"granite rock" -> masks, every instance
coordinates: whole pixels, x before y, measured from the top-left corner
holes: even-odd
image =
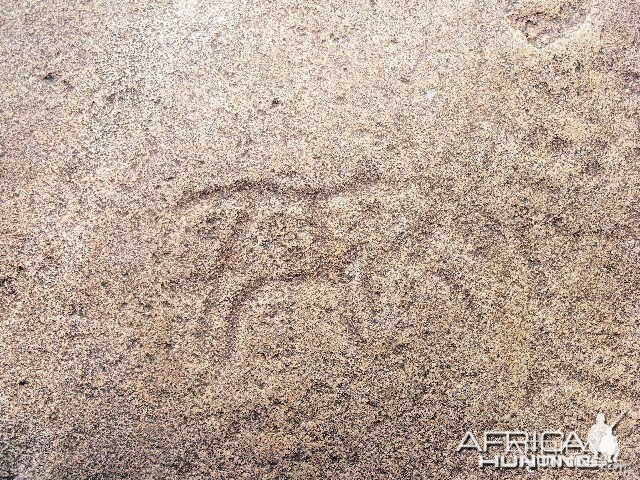
[[[429,479],[516,478],[521,472],[478,469],[475,457],[453,451],[466,430],[574,428],[585,434],[597,411],[630,413],[617,429],[627,470],[615,478],[638,478],[640,383],[639,221],[640,145],[640,2],[615,0],[254,1],[16,0],[3,2],[0,17],[0,90],[2,94],[0,140],[0,478],[39,480],[199,479]],[[590,478],[600,474],[562,470],[534,472],[533,478]]]

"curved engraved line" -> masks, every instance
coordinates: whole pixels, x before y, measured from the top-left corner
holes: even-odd
[[[364,174],[353,176],[345,182],[336,186],[322,186],[286,187],[277,182],[268,180],[251,180],[245,179],[236,181],[230,184],[207,187],[185,195],[176,203],[179,208],[188,208],[216,197],[225,198],[234,194],[246,192],[256,192],[262,194],[270,194],[285,197],[312,200],[325,200],[338,195],[355,192],[379,185],[389,187],[402,187],[406,188],[419,185],[424,177],[409,178],[397,181],[381,179],[380,175],[376,174],[369,175]]]
[[[309,272],[273,277],[260,277],[245,284],[232,295],[231,305],[225,318],[226,330],[226,352],[225,357],[230,361],[238,350],[238,334],[240,326],[239,312],[245,303],[250,300],[255,293],[268,285],[276,283],[292,283],[296,282],[302,284],[310,280],[320,280],[327,281],[334,286],[340,283],[322,277],[328,277],[320,271]],[[354,327],[351,323],[347,321],[345,327],[348,332],[354,332]]]
[[[538,12],[515,14],[512,12],[506,13],[507,23],[507,27],[519,32],[522,34],[526,42],[538,50],[542,50],[550,46],[561,39],[565,39],[579,30],[586,23],[589,16],[589,10],[578,7],[569,18],[557,18],[545,12]],[[550,39],[546,41],[535,38],[529,38],[526,28],[527,24],[531,17],[536,15],[547,20],[551,24],[556,28],[554,34]],[[517,23],[524,21],[524,27]]]
[[[251,223],[252,215],[246,212],[241,212],[233,227],[232,231],[228,238],[226,239],[217,259],[216,265],[211,275],[214,279],[214,283],[207,293],[205,299],[204,307],[206,312],[210,311],[211,307],[210,303],[212,294],[219,289],[224,273],[228,269],[235,252],[235,248],[238,243],[245,235]],[[247,210],[251,211],[252,207],[250,207]]]

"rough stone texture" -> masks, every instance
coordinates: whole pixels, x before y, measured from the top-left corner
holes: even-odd
[[[455,479],[520,477],[521,472],[478,471],[475,456],[453,452],[465,430],[572,428],[585,433],[600,408],[609,416],[630,409],[618,432],[626,474],[538,471],[533,478],[640,478],[639,296],[640,4],[637,0],[217,1],[46,1],[0,0],[0,478],[40,480],[194,479]]]

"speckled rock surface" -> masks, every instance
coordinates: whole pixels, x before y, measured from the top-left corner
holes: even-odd
[[[585,433],[597,411],[630,413],[618,430],[627,471],[621,474],[539,471],[533,478],[640,478],[639,296],[640,3],[635,0],[287,1],[4,1],[0,4],[0,478],[42,480],[189,479],[455,479],[519,477],[523,473],[479,470],[474,457],[453,452],[465,430],[573,428]]]

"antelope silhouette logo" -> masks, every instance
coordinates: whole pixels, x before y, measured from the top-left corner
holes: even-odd
[[[605,421],[605,414],[601,412],[597,414],[595,424],[591,426],[588,435],[588,439],[589,447],[594,456],[602,455],[608,463],[612,462],[617,463],[620,449],[616,436],[613,433],[614,428],[618,425],[627,412],[623,411],[610,426]]]

